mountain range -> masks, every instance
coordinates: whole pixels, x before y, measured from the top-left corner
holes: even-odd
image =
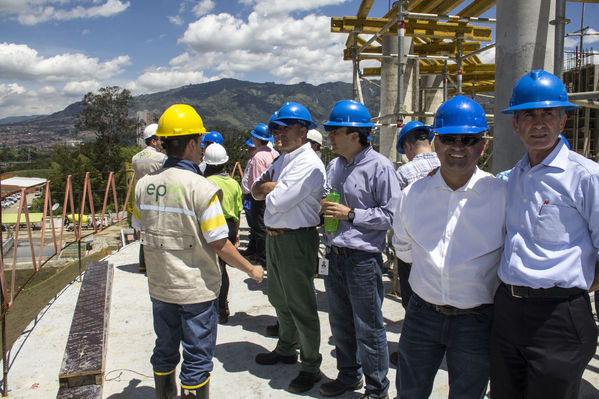
[[[306,106],[309,110],[313,120],[320,125],[327,120],[330,110],[337,101],[352,98],[352,83],[334,82],[317,85],[302,83],[287,85],[269,82],[257,83],[232,79],[222,79],[217,81],[184,86],[166,91],[136,96],[130,113],[133,117],[137,111],[151,111],[155,121],[167,107],[176,103],[184,103],[193,106],[201,116],[208,131],[217,126],[249,130],[259,123],[267,123],[272,114],[287,101],[296,101]],[[77,116],[83,107],[80,101],[67,106],[64,110],[48,115],[22,116],[0,119],[0,138],[5,144],[10,143],[14,145],[36,145],[35,138],[46,139],[45,143],[73,140],[77,139],[77,132],[74,126]],[[373,116],[378,114],[380,89],[363,82],[362,89],[366,105]],[[16,141],[7,139],[14,134],[21,138]],[[27,140],[23,140],[22,134],[28,135]],[[57,136],[49,140],[48,134]]]

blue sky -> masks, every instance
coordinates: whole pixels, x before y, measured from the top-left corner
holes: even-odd
[[[330,16],[355,16],[361,0],[60,0],[0,0],[0,117],[51,113],[81,99],[85,93],[105,86],[116,85],[130,89],[134,95],[156,92],[189,84],[202,83],[227,77],[259,82],[269,81],[290,84],[304,81],[313,84],[335,81],[351,82],[351,63],[342,61],[342,51],[347,35],[330,33]],[[581,3],[567,3],[567,17],[573,21],[566,28],[567,33],[580,28]],[[585,24],[599,31],[599,4],[586,4]],[[389,9],[389,0],[376,0],[369,16],[382,17]],[[585,47],[599,47],[599,36],[590,36]],[[493,62],[494,50],[480,56],[487,62]],[[578,41],[568,38],[567,45],[573,47]],[[494,8],[482,16],[494,17]]]

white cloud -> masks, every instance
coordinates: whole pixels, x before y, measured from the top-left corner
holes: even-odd
[[[340,5],[347,2],[347,0],[303,0],[299,1],[287,0],[240,0],[240,3],[248,5],[253,5],[254,11],[261,15],[266,15],[288,13],[295,11],[307,11],[319,8],[319,7]]]
[[[266,24],[256,11],[248,16],[247,22],[226,13],[215,15],[208,15],[190,24],[180,41],[189,47],[189,52],[181,55],[170,62],[172,66],[195,62],[194,53],[203,55],[196,64],[205,69],[211,69],[227,76],[255,72],[267,71],[285,83],[293,83],[305,81],[315,84],[338,80],[348,81],[351,77],[351,63],[339,61],[343,53],[346,36],[330,33],[330,17],[310,15],[297,19],[288,16],[282,16],[273,23]]]
[[[195,16],[199,17],[203,16],[211,11],[212,11],[215,6],[215,4],[213,0],[201,0],[200,2],[195,5],[194,6],[192,10]]]
[[[483,64],[494,64],[495,62],[495,47],[492,48],[487,50],[486,50],[479,54],[478,55],[479,58]]]
[[[24,44],[0,43],[0,79],[32,81],[65,81],[94,79],[107,79],[124,71],[123,67],[130,64],[130,58],[126,56],[119,56],[109,61],[101,62],[96,58],[77,53],[72,53],[59,54],[52,57],[45,58],[39,55],[37,51]]]
[[[153,68],[146,71],[134,81],[124,85],[134,94],[140,94],[149,92],[153,92],[165,90],[190,84],[197,84],[220,79],[221,76],[206,77],[202,71],[186,70],[180,70],[164,68]]]
[[[29,88],[16,84],[11,83],[9,84],[0,84],[0,117],[44,114],[52,113],[64,108],[74,102],[82,99],[83,93],[74,95],[57,89],[52,86],[45,86],[37,88]]]
[[[94,92],[101,88],[101,83],[95,80],[89,80],[85,81],[74,81],[66,83],[63,89],[64,93],[71,96],[75,96],[84,97],[82,96],[89,92]]]
[[[107,0],[102,4],[89,7],[80,4],[87,3],[80,0],[74,1],[52,0],[2,0],[0,10],[0,15],[4,14],[24,25],[33,25],[48,21],[59,21],[99,17],[107,17],[121,13],[129,7],[130,3],[119,0]],[[70,5],[70,3],[80,3],[69,8],[64,5]]]
[[[184,21],[183,20],[180,16],[169,16],[168,18],[169,22],[173,23],[174,24],[179,26],[183,25]]]

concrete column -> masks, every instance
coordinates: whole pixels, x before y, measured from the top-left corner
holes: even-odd
[[[555,0],[503,0],[497,2],[496,9],[497,24],[496,29],[495,92],[495,118],[492,169],[494,173],[512,168],[526,151],[519,138],[513,131],[511,115],[503,115],[500,111],[508,107],[513,87],[517,80],[532,69],[543,69],[547,71],[553,71],[554,47],[554,28],[548,21],[555,19]]]
[[[380,112],[382,116],[389,115],[378,121],[384,125],[389,124],[395,124],[397,121],[397,102],[398,96],[397,89],[398,69],[397,58],[383,58],[381,65],[381,101]],[[402,108],[399,113],[409,113],[414,111],[412,108],[412,96],[418,94],[413,92],[413,80],[415,76],[414,60],[411,59],[406,61],[406,65],[403,80],[404,92],[402,98]],[[395,163],[397,162],[397,153],[395,148],[397,131],[396,127],[389,127],[385,126],[380,129],[380,139],[379,152]],[[383,55],[397,54],[397,47],[398,36],[383,36]],[[404,46],[406,53],[413,54],[412,37],[404,37]],[[404,124],[413,119],[410,117],[404,117]]]
[[[424,112],[431,112],[434,114],[443,102],[443,77],[440,75],[433,76],[432,74],[421,78],[421,86],[428,88],[435,87],[439,89],[435,91],[429,90],[424,91],[422,110]],[[427,125],[433,125],[434,117],[428,117],[420,120]]]
[[[397,105],[397,82],[398,75],[396,58],[383,58],[381,64],[381,84],[380,107],[380,113],[383,118],[378,121],[385,126],[380,128],[380,134],[379,149],[380,153],[387,157],[394,163],[396,159],[396,154],[394,142],[396,128],[384,125],[396,123],[396,117],[394,113]],[[382,54],[388,56],[392,54],[397,54],[398,42],[398,37],[385,35],[382,41]]]

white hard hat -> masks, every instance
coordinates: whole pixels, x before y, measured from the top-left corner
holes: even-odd
[[[315,129],[312,129],[308,131],[307,135],[307,139],[315,142],[319,144],[320,145],[322,145],[323,139],[322,140],[322,135],[319,131]]]
[[[229,158],[225,149],[221,144],[213,143],[205,149],[204,160],[208,165],[220,165],[226,163],[229,159]]]
[[[158,129],[158,124],[156,123],[152,123],[145,128],[143,135],[143,139],[145,140],[156,135],[157,127]]]

